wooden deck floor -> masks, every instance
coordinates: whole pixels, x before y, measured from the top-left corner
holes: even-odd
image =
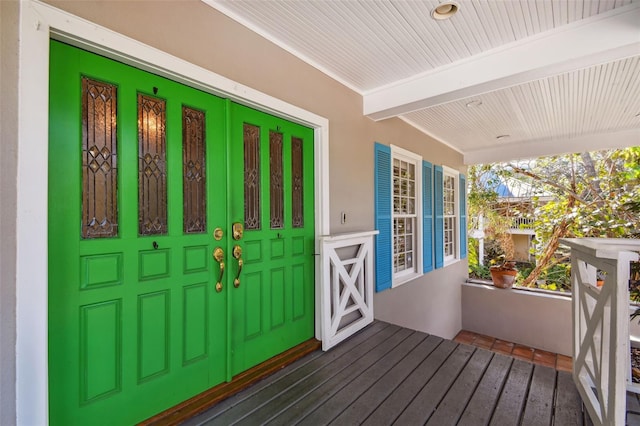
[[[375,323],[328,352],[316,351],[184,423],[188,425],[253,425],[262,424],[285,425],[349,425],[354,424],[377,425],[455,425],[574,425],[591,424],[583,412],[581,400],[569,373],[478,348],[380,322]]]

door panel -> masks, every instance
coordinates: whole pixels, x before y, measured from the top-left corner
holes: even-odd
[[[49,366],[50,424],[129,424],[144,420],[314,336],[314,278],[313,131],[56,41],[51,42],[49,173]]]
[[[214,228],[227,222],[225,183],[225,119],[224,100],[57,42],[51,42],[49,202],[49,286],[50,418],[52,424],[122,424],[138,422],[225,380],[227,359],[226,294],[213,289],[220,269],[210,254],[217,246],[226,247],[226,236],[216,242],[212,236]],[[203,126],[207,149],[198,157],[183,151],[183,139],[187,145],[202,135],[198,125]],[[139,141],[153,146],[142,151]],[[192,109],[201,113],[194,120]]]
[[[232,374],[236,374],[314,336],[314,212],[313,181],[313,131],[309,129],[237,104],[232,104],[230,130],[230,213],[233,221],[245,223],[244,236],[232,244],[242,247],[243,267],[239,286],[231,291]],[[237,262],[232,261],[232,271],[237,274]]]

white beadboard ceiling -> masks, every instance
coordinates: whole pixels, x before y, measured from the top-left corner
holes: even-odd
[[[585,150],[640,145],[640,0],[458,0],[459,12],[447,21],[436,21],[429,16],[440,0],[203,0],[208,4],[292,53],[363,96],[364,114],[375,120],[398,117],[464,154],[466,163],[488,162]]]

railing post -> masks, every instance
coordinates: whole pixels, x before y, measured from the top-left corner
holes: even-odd
[[[594,425],[625,424],[625,415],[627,382],[630,370],[629,319],[628,312],[629,298],[628,283],[630,262],[638,259],[638,254],[632,251],[640,250],[640,240],[583,238],[585,239],[566,239],[561,242],[571,247],[572,270],[571,277],[573,296],[572,306],[573,316],[573,378]],[[598,270],[605,272],[606,277],[601,288],[596,286],[596,274]]]

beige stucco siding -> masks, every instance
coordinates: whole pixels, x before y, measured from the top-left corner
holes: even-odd
[[[16,186],[17,172],[16,167],[17,145],[18,67],[18,15],[19,9],[17,1],[4,1],[0,2],[0,100],[0,242],[0,424],[9,425],[15,422],[15,388],[16,296]]]

